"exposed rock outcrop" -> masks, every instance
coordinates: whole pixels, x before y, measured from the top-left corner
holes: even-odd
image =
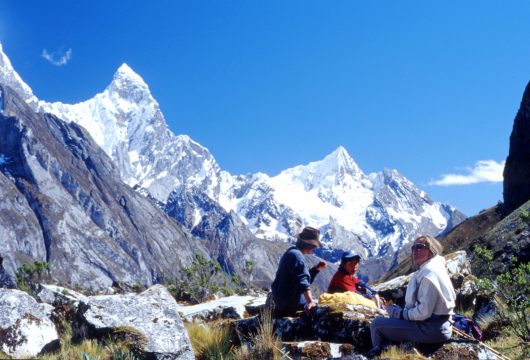
[[[511,212],[530,199],[530,82],[526,88],[517,114],[515,118],[510,140],[510,147],[504,170],[504,210],[506,214]]]
[[[79,313],[86,326],[86,333],[90,336],[101,338],[110,333],[113,329],[126,328],[132,328],[141,333],[147,340],[144,348],[139,349],[146,358],[161,359],[176,359],[183,360],[194,359],[193,350],[185,328],[177,310],[177,304],[166,288],[160,285],[156,285],[139,294],[90,296],[87,301],[81,301]]]
[[[225,319],[229,318],[234,319],[245,319],[246,313],[251,312],[255,309],[259,309],[265,305],[266,299],[266,295],[254,296],[239,296],[235,295],[214,300],[199,304],[186,306],[184,305],[177,305],[178,312],[180,313],[183,320],[190,322],[213,321],[220,319]]]
[[[248,283],[258,288],[269,288],[274,278],[279,258],[289,245],[282,242],[273,242],[257,238],[242,221],[237,214],[232,211],[227,212],[220,205],[198,189],[181,187],[171,193],[164,208],[167,214],[174,218],[185,228],[189,229],[194,236],[202,240],[212,257],[217,260],[223,269],[230,274],[237,274]],[[196,214],[201,214],[199,222],[195,219]]]
[[[135,192],[121,181],[118,171],[112,160],[104,153],[83,128],[73,123],[68,124],[49,114],[37,114],[9,87],[0,87],[3,108],[0,114],[0,155],[0,195],[4,194],[0,208],[0,242],[7,272],[12,274],[21,263],[35,260],[46,261],[51,264],[52,277],[66,285],[88,289],[100,289],[108,287],[115,281],[148,286],[160,281],[166,276],[176,276],[183,267],[190,266],[196,252],[208,257],[206,249],[187,232],[147,199]]]
[[[13,289],[0,289],[0,350],[13,358],[34,357],[46,350],[58,346],[59,337],[56,329],[50,318],[52,307],[46,304],[39,304],[29,295],[21,291]]]

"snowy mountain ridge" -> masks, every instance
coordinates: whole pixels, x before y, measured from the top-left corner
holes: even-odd
[[[93,138],[116,163],[123,181],[155,199],[159,204],[166,204],[173,194],[188,190],[202,192],[219,204],[228,212],[234,211],[255,235],[265,239],[288,241],[306,224],[322,229],[324,241],[330,249],[355,249],[365,258],[374,257],[389,258],[393,264],[397,259],[398,252],[416,236],[422,233],[437,234],[446,230],[449,223],[453,226],[465,217],[449,205],[436,203],[395,170],[387,170],[366,176],[344,148],[340,146],[322,160],[288,169],[273,177],[262,173],[234,176],[222,170],[208,150],[185,135],[176,135],[171,132],[157,103],[143,79],[124,63],[118,70],[109,86],[91,99],[77,104],[49,103],[36,99],[31,90],[14,71],[8,58],[0,50],[0,67],[3,82],[17,90],[31,107],[41,112],[49,112],[68,122],[74,122],[86,128]],[[209,214],[196,203],[195,218],[190,224],[197,224]]]

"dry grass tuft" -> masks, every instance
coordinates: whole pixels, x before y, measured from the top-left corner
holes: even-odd
[[[502,336],[497,337],[491,340],[485,342],[485,344],[501,353],[502,354],[513,360],[523,360],[527,358],[524,352],[526,345],[521,343],[520,339],[512,332],[504,330]]]
[[[231,339],[230,329],[225,325],[221,323],[206,324],[196,323],[189,323],[185,325],[197,359],[233,359],[232,353],[233,345]]]
[[[381,359],[396,360],[427,360],[428,358],[422,355],[415,349],[406,350],[403,346],[392,346],[382,352],[379,358]]]
[[[262,313],[260,319],[260,324],[258,332],[254,338],[249,340],[249,344],[245,344],[234,351],[234,358],[240,360],[265,359],[269,360],[284,359],[288,357],[280,350],[281,344],[279,340],[274,333],[274,322],[272,316],[271,309],[267,307]]]

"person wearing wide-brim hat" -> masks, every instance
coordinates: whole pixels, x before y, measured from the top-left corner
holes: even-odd
[[[320,270],[326,267],[326,262],[321,262],[310,270],[307,265],[304,256],[312,254],[314,249],[323,246],[319,239],[321,233],[318,229],[311,227],[306,227],[298,234],[296,245],[288,249],[281,259],[278,268],[275,279],[271,287],[274,304],[273,316],[276,317],[296,316],[297,312],[302,310],[309,312],[316,304],[313,299],[311,293],[310,286],[316,276]]]

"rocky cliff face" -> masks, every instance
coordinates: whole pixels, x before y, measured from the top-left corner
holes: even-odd
[[[284,243],[272,242],[257,238],[233,211],[227,212],[220,205],[198,189],[188,189],[180,188],[175,190],[170,194],[164,210],[186,228],[191,230],[192,234],[201,240],[213,258],[217,260],[223,269],[230,274],[238,274],[244,279],[249,281],[257,287],[269,287],[274,278],[279,258],[288,246]]]
[[[530,82],[526,87],[519,110],[515,118],[512,132],[510,138],[510,147],[509,154],[506,161],[504,172],[504,210],[506,214],[511,212],[530,199]]]
[[[54,277],[62,283],[85,288],[97,289],[111,285],[113,281],[149,285],[161,280],[163,276],[175,276],[182,267],[190,265],[195,253],[208,253],[201,245],[151,202],[120,181],[119,173],[113,162],[81,127],[73,123],[67,124],[53,115],[36,113],[11,88],[2,86],[0,90],[2,109],[0,116],[0,191],[2,198],[0,209],[0,238],[6,271],[12,274],[21,263],[30,259],[46,260],[51,264]]]

